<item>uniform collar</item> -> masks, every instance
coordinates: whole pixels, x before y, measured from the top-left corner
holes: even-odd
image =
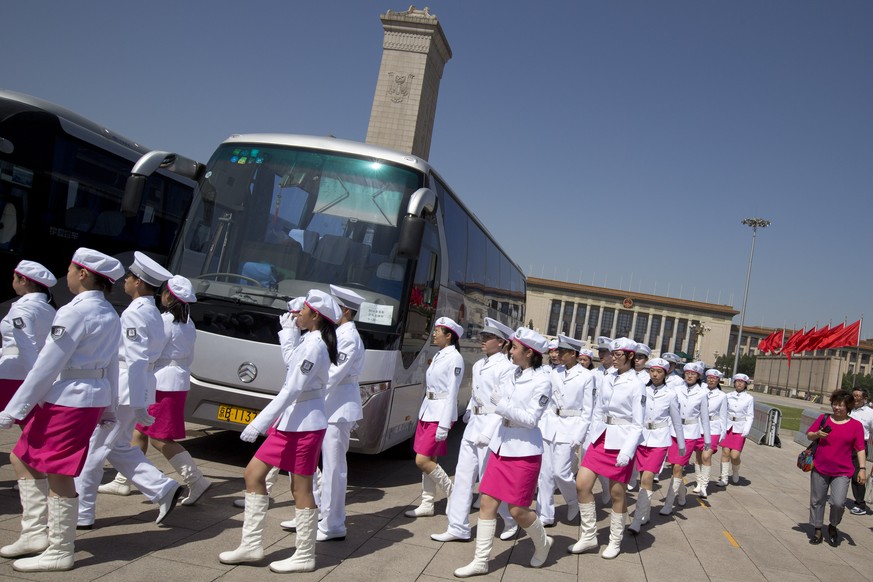
[[[17,300],[17,302],[22,302],[41,301],[46,302],[48,298],[46,294],[39,292],[32,292],[21,296]]]

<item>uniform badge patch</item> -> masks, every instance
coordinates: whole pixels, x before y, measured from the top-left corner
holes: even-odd
[[[339,352],[338,355],[337,360],[338,358],[338,362],[345,362],[348,358],[347,354],[343,353],[344,352]]]
[[[455,369],[454,367],[454,375],[456,376],[460,376],[461,372],[461,368],[460,367],[456,367]]]
[[[24,329],[25,327],[25,323],[23,319],[21,318],[14,318],[13,320],[13,324],[16,329]]]
[[[301,364],[300,369],[303,374],[307,374],[311,371],[313,367],[313,363],[307,360],[304,360]]]
[[[125,332],[127,339],[132,340],[137,338],[137,332],[136,328],[126,328]]]
[[[538,401],[539,406],[545,406],[549,401],[549,397],[545,395],[541,395]]]
[[[53,340],[57,340],[61,338],[65,333],[66,329],[62,326],[52,326],[51,331],[51,336]]]

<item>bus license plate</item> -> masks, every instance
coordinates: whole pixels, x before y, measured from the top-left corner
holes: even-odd
[[[218,408],[217,419],[223,421],[241,424],[249,424],[255,417],[259,411],[250,409],[222,404],[220,404]]]

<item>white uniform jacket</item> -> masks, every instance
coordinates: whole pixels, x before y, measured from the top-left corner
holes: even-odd
[[[732,430],[734,434],[740,434],[745,437],[751,429],[754,418],[754,397],[745,390],[741,392],[735,391],[727,394],[728,420],[728,428]]]
[[[193,362],[196,337],[196,329],[191,319],[185,323],[173,321],[173,315],[168,312],[162,315],[165,343],[155,365],[156,390],[167,392],[189,391],[190,387],[190,368]]]
[[[708,398],[709,420],[711,434],[716,434],[720,435],[719,442],[726,434],[729,420],[728,415],[728,410],[727,395],[719,388],[709,390]]]
[[[145,408],[155,402],[156,379],[154,372],[156,363],[166,342],[164,324],[153,297],[138,297],[121,313],[121,341],[118,346],[118,357],[120,367],[118,405],[128,405],[134,408]]]
[[[328,353],[320,332],[316,330],[305,334],[302,341],[293,352],[283,385],[279,393],[255,418],[251,423],[260,433],[265,434],[270,427],[287,432],[315,431],[327,428],[327,418],[324,405],[329,372],[331,364]]]
[[[302,332],[295,324],[288,328],[282,327],[278,333],[283,360],[287,368],[290,364],[293,351],[299,345],[302,340]]]
[[[648,371],[644,369],[644,370],[637,371],[637,376],[644,385],[648,384],[650,380],[650,375]]]
[[[325,409],[329,423],[346,422],[354,422],[362,419],[362,404],[358,379],[364,365],[365,348],[354,323],[346,322],[336,328],[337,345],[337,364],[330,367],[325,405]]]
[[[665,381],[668,387],[675,389],[679,389],[684,388],[686,384],[684,380],[681,376],[674,374],[668,374]]]
[[[2,357],[0,357],[0,379],[23,380],[33,366],[50,330],[56,311],[48,302],[45,293],[27,293],[11,304],[9,311],[0,323],[0,335],[2,335]]]
[[[419,419],[426,422],[438,422],[440,427],[448,429],[457,418],[457,403],[459,390],[464,371],[464,364],[463,357],[452,344],[441,349],[433,358],[426,372],[426,393],[418,414]]]
[[[480,434],[492,438],[503,418],[496,413],[496,408],[490,400],[493,390],[497,387],[511,385],[514,372],[516,368],[503,353],[499,352],[488,357],[482,358],[475,363],[472,372],[472,384],[471,397],[467,406],[470,416],[463,437],[467,441],[476,442]]]
[[[620,374],[614,368],[606,375],[607,380],[598,394],[595,402],[588,444],[594,443],[605,430],[606,436],[604,445],[606,449],[617,449],[632,459],[642,436],[644,413],[645,387],[632,369]]]
[[[643,435],[641,444],[651,448],[662,448],[671,446],[671,434],[682,433],[682,421],[680,413],[678,398],[674,389],[664,384],[656,388],[650,381],[646,386],[645,416],[643,428]]]
[[[70,407],[91,408],[115,406],[118,392],[118,339],[121,327],[117,313],[101,291],[87,291],[78,294],[67,304],[57,311],[49,336],[34,365],[6,408],[6,412],[18,420],[23,419],[38,403],[47,402]]]
[[[683,435],[686,440],[694,440],[702,436],[705,443],[709,447],[711,436],[709,421],[708,396],[708,389],[698,383],[691,386],[685,385],[674,389],[678,398],[683,427]],[[680,436],[675,433],[676,438]]]
[[[544,414],[540,425],[545,441],[564,443],[582,442],[589,431],[594,408],[595,378],[591,371],[578,364],[569,369],[562,366],[551,372],[552,393],[551,404]]]
[[[525,369],[517,368],[511,376],[511,384],[496,387],[502,398],[495,411],[502,419],[495,434],[491,439],[489,445],[490,450],[504,457],[523,457],[543,454],[543,442],[538,423],[551,398],[551,388],[550,371],[543,366],[536,369],[530,368]]]

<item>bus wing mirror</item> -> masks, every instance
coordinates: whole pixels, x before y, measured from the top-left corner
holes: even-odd
[[[425,221],[423,217],[425,213],[433,213],[436,206],[436,196],[433,191],[427,188],[420,188],[413,193],[408,204],[406,216],[402,219],[398,243],[397,256],[406,259],[416,259],[419,254],[424,231]]]
[[[133,174],[128,177],[126,183],[121,205],[121,211],[124,216],[131,217],[136,216],[139,210],[144,190],[148,177],[144,175]]]

